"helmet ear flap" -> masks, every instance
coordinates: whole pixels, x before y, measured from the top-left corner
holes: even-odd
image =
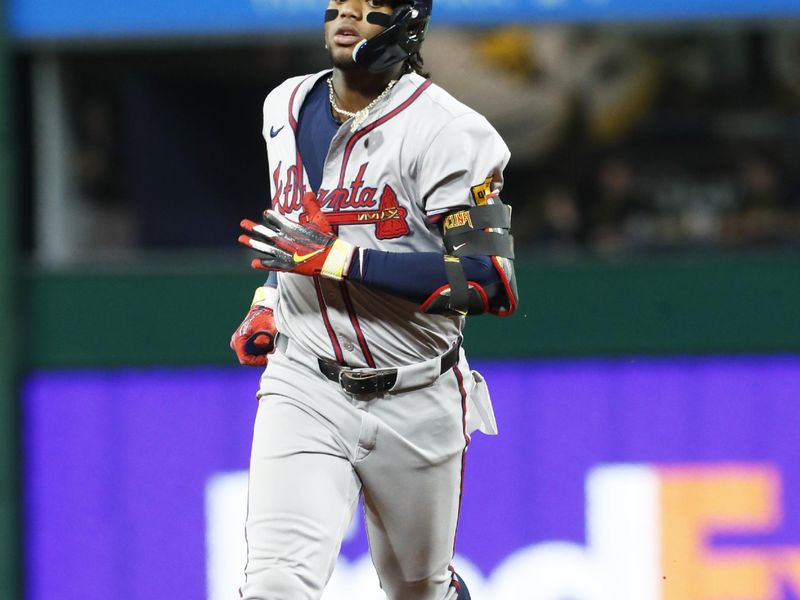
[[[407,59],[419,50],[424,38],[430,13],[429,3],[422,2],[399,4],[391,16],[375,11],[367,14],[367,22],[384,26],[385,30],[374,37],[357,45],[353,53],[353,58],[356,64],[374,73],[380,73]]]

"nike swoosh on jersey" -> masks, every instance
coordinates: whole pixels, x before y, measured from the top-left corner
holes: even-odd
[[[300,263],[304,262],[317,255],[324,251],[321,249],[314,252],[304,255],[299,255],[296,251],[293,255],[293,259],[295,263]]]
[[[467,245],[467,243],[463,243],[456,246],[454,246],[453,251],[456,252],[459,250],[463,247]]]
[[[283,129],[284,129],[285,125],[283,126],[276,130],[275,131],[274,126],[271,126],[270,131],[270,137],[273,138],[277,137]]]

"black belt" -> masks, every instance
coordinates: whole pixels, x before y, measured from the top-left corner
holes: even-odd
[[[344,391],[352,395],[377,394],[388,392],[397,382],[398,368],[386,369],[354,369],[344,366],[332,361],[320,358],[318,359],[320,372],[330,380],[339,383]],[[440,357],[440,375],[444,373],[456,365],[459,359],[460,339],[451,349]]]

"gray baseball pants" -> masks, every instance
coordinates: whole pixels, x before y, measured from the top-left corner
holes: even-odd
[[[318,600],[334,569],[342,540],[362,494],[372,562],[388,600],[454,600],[458,594],[451,584],[450,570],[461,498],[464,461],[467,443],[467,399],[474,382],[462,351],[458,366],[442,374],[430,387],[368,398],[351,396],[319,372],[315,358],[298,353],[291,345],[285,354],[276,350],[263,374],[251,456],[246,529],[248,559],[240,595],[246,600]]]

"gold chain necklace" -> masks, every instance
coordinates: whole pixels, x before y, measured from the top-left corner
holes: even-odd
[[[336,95],[333,87],[332,78],[328,78],[327,81],[329,88],[329,97],[332,108],[338,113],[348,118],[352,118],[353,122],[351,125],[351,132],[355,132],[366,120],[369,116],[370,111],[375,105],[386,97],[397,82],[397,80],[391,80],[384,91],[378,96],[366,107],[356,112],[346,111],[338,106],[335,99]]]

